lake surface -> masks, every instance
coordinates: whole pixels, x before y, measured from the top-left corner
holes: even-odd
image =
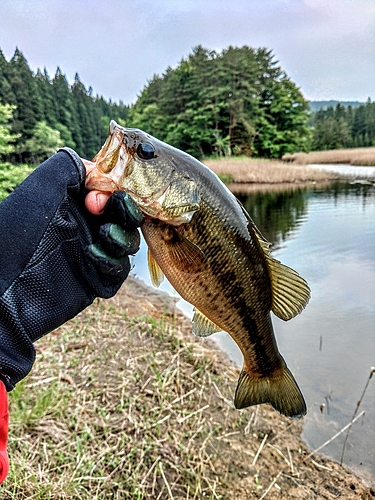
[[[304,312],[289,322],[284,322],[273,316],[274,327],[280,350],[297,380],[306,399],[309,410],[304,420],[303,438],[311,450],[315,450],[350,422],[375,361],[375,185],[335,183],[327,187],[276,189],[237,195],[263,234],[273,245],[273,256],[298,271],[308,282],[312,291],[311,300]],[[370,381],[358,412],[365,410],[366,414],[353,424],[345,450],[344,463],[369,482],[375,483],[375,375]],[[238,365],[242,366],[242,356],[236,345],[227,334],[221,332],[212,336]],[[340,462],[346,433],[343,433],[320,451]],[[135,258],[134,273],[149,284],[145,244]],[[181,300],[177,305],[190,317],[193,311],[190,305]],[[169,283],[163,283],[160,288],[176,295]]]

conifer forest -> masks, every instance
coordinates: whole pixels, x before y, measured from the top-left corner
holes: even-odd
[[[140,91],[134,103],[113,102],[93,93],[92,87],[87,88],[76,73],[74,81],[71,85],[59,66],[52,78],[45,70],[38,69],[36,73],[31,70],[23,53],[18,48],[8,62],[0,49],[0,160],[15,163],[37,164],[63,145],[73,147],[81,157],[92,159],[107,137],[109,123],[112,118],[123,126],[139,128],[197,157],[240,155],[267,158],[280,158],[286,153],[337,148],[375,145],[375,103],[369,101],[357,107],[345,107],[341,104],[312,113],[309,104],[298,87],[288,76],[275,59],[271,50],[264,48],[228,47],[220,53],[198,46],[174,68],[168,67],[162,75],[154,75]]]

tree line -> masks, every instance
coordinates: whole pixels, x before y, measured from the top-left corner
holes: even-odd
[[[52,78],[45,71],[32,72],[22,52],[17,49],[8,63],[0,48],[0,159],[18,163],[39,163],[62,145],[73,147],[81,157],[92,159],[107,137],[109,123],[112,118],[124,126],[140,128],[163,140],[200,158],[211,155],[242,155],[272,158],[299,151],[375,145],[375,104],[370,101],[356,108],[339,105],[312,114],[308,103],[297,86],[282,69],[269,49],[231,46],[218,53],[198,45],[188,56],[182,59],[176,68],[169,68],[161,75],[155,75],[145,86],[132,106],[105,100],[102,96],[94,95],[91,87],[86,88],[77,74],[71,86],[59,66]]]
[[[313,115],[311,123],[313,127],[313,131],[312,150],[319,150],[337,149],[346,148],[375,146],[375,103],[369,98],[366,103],[356,107],[348,106],[344,106],[339,102],[336,107],[330,106],[326,109],[321,109]]]
[[[0,49],[0,153],[3,158],[16,163],[23,162],[37,163],[50,155],[59,147],[65,145],[74,148],[80,156],[91,159],[98,151],[107,137],[109,121],[113,119],[124,125],[130,106],[105,100],[102,96],[94,96],[90,86],[87,90],[76,73],[74,82],[71,86],[59,67],[51,79],[46,70],[33,73],[21,51],[17,48],[9,63]]]
[[[108,102],[102,97],[93,96],[91,88],[86,89],[76,73],[74,84],[70,85],[59,67],[52,80],[45,70],[33,74],[23,54],[17,49],[9,63],[0,50],[0,104],[13,106],[6,112],[12,112],[11,129],[14,140],[14,147],[8,158],[19,161],[40,160],[43,155],[48,155],[46,144],[53,146],[63,144],[73,147],[82,156],[89,158],[95,154],[105,140],[109,119],[114,119],[124,125],[141,128],[160,138],[197,156],[237,154],[271,157],[278,157],[285,153],[308,149],[310,134],[307,124],[309,117],[308,104],[297,87],[275,61],[271,51],[266,49],[240,48],[230,47],[218,53],[199,46],[174,69],[168,68],[162,76],[154,76],[142,91],[133,106]]]

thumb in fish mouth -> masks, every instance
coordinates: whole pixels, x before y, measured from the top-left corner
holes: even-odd
[[[95,179],[90,190],[85,199],[85,205],[88,210],[94,215],[100,215],[103,211],[105,207],[107,202],[111,195],[111,190],[107,191],[100,189],[101,185],[95,190]],[[89,177],[91,172],[95,169],[96,163],[83,158],[81,160],[85,167],[86,171],[86,176]]]
[[[88,211],[94,215],[98,215],[102,214],[107,203],[112,193],[99,191],[93,190],[95,191],[90,191],[87,195],[85,199],[85,205]]]

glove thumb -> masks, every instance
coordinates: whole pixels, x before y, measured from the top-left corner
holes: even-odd
[[[9,460],[7,451],[8,429],[8,422],[9,418],[8,407],[8,401],[7,392],[4,385],[0,380],[0,484],[4,481],[8,474],[9,468]]]

